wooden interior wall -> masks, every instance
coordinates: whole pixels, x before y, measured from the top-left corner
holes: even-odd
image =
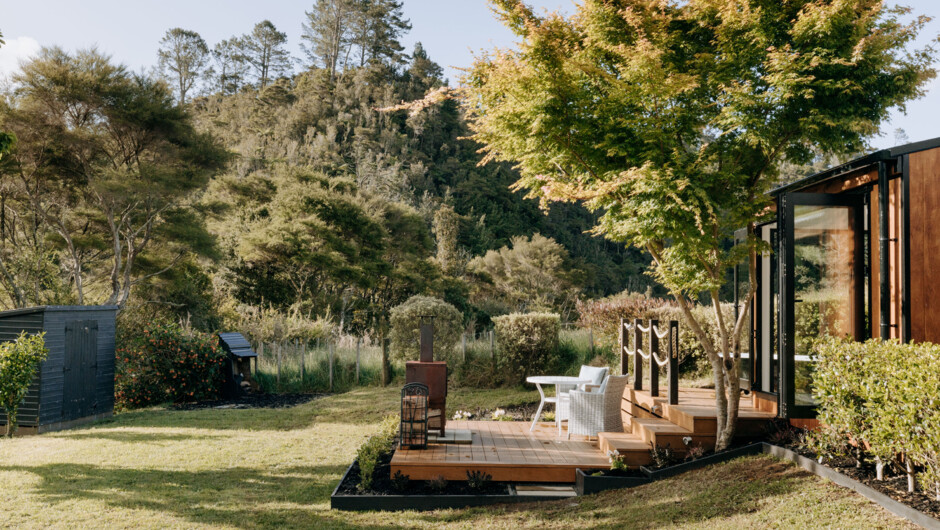
[[[940,342],[940,281],[931,275],[940,272],[940,238],[937,229],[940,225],[940,148],[909,154],[910,189],[910,247],[911,339],[916,342],[925,341]]]

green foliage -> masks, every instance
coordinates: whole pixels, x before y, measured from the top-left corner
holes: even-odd
[[[940,344],[900,344],[895,341],[882,342],[876,338],[863,343],[846,341],[834,338],[825,338],[816,345],[815,350],[818,356],[813,393],[819,403],[818,412],[821,427],[812,444],[820,455],[832,456],[845,454],[848,440],[854,441],[858,449],[868,446],[870,453],[886,463],[903,454],[921,469],[920,477],[925,489],[940,491]],[[859,449],[856,456],[864,457]]]
[[[488,474],[481,470],[473,470],[475,471],[466,470],[467,480],[467,485],[470,490],[476,491],[480,491],[486,488],[492,482],[492,475]]]
[[[528,375],[544,371],[559,343],[560,321],[559,315],[546,313],[530,313],[526,314],[514,313],[509,315],[500,316],[493,319],[502,362],[504,361],[508,377],[514,382],[522,382]]]
[[[117,407],[127,409],[143,407],[168,402],[183,402],[217,398],[222,386],[225,355],[219,346],[216,335],[183,329],[179,324],[166,321],[150,322],[139,334],[122,336],[116,351],[115,398]]]
[[[319,339],[326,340],[332,336],[334,327],[327,319],[314,319],[304,315],[296,308],[291,309],[286,312],[281,312],[273,308],[268,308],[246,305],[239,305],[229,311],[227,327],[238,330],[253,342],[280,343],[298,341],[302,343],[307,343]]]
[[[422,316],[433,316],[433,330],[435,357],[440,360],[451,354],[463,330],[463,316],[455,307],[439,299],[426,296],[417,295],[410,298],[404,303],[392,309],[390,319],[391,330],[390,335],[392,351],[399,359],[416,360],[420,350],[420,322]]]
[[[897,18],[904,11],[885,9],[870,0],[778,2],[751,8],[744,4],[704,0],[683,2],[635,1],[626,10],[621,2],[585,1],[572,16],[537,15],[520,0],[495,0],[496,12],[521,41],[517,48],[481,55],[466,76],[461,94],[476,140],[484,145],[485,161],[514,163],[522,175],[515,186],[543,203],[579,201],[600,214],[593,232],[651,253],[656,280],[670,291],[683,307],[707,292],[715,305],[733,266],[746,262],[763,244],[753,235],[729,246],[734,230],[752,226],[770,213],[768,192],[784,161],[806,162],[816,155],[860,151],[892,109],[921,94],[934,73],[935,50],[929,46],[912,54],[907,48],[927,21],[923,16],[905,25]],[[739,358],[728,355],[720,363],[719,354],[738,353],[741,337],[731,337],[735,321],[723,321],[717,328],[721,340],[716,344],[704,330],[697,335],[711,362],[719,396],[718,449],[730,445],[736,419],[728,417],[727,403],[738,398]],[[751,272],[748,293],[756,291],[756,275]]]
[[[194,87],[196,82],[204,76],[210,57],[210,53],[207,45],[201,36],[196,32],[177,27],[167,31],[161,40],[158,52],[158,65],[162,76],[173,84],[180,105],[186,105],[186,96]]]
[[[396,416],[390,415],[383,420],[378,433],[369,438],[357,451],[357,460],[360,471],[360,482],[358,486],[359,490],[365,492],[371,489],[374,478],[375,469],[381,458],[389,454],[394,448],[396,442],[399,425],[399,420]]]
[[[580,316],[579,325],[584,328],[592,329],[601,352],[614,354],[607,359],[611,363],[619,363],[619,357],[616,353],[619,340],[619,327],[621,317],[631,323],[638,318],[646,321],[652,319],[659,320],[661,327],[665,327],[670,320],[679,321],[679,357],[680,369],[687,373],[700,370],[707,364],[707,356],[703,346],[688,324],[683,313],[676,303],[670,300],[659,298],[651,298],[641,294],[626,291],[617,295],[600,299],[578,301],[577,310]],[[717,343],[720,339],[718,326],[712,308],[699,305],[690,308],[695,318],[712,340]],[[721,304],[726,322],[733,318],[733,304]],[[644,335],[644,341],[648,340],[648,335]],[[632,336],[627,343],[632,344]]]
[[[607,450],[608,460],[610,464],[610,469],[613,471],[625,472],[629,470],[629,466],[626,461],[626,455],[621,454],[618,450]]]
[[[511,246],[489,251],[484,255],[473,259],[468,265],[469,270],[478,276],[475,296],[478,304],[494,313],[537,311],[558,311],[566,315],[572,310],[583,280],[583,272],[574,267],[565,248],[550,238],[535,234],[530,237],[520,236],[511,238]]]
[[[408,487],[410,483],[410,478],[408,475],[404,475],[400,470],[396,470],[395,474],[391,478],[392,486],[395,491],[400,492],[404,492]]]
[[[0,343],[0,406],[6,411],[6,436],[11,438],[17,429],[17,418],[19,408],[42,362],[46,357],[48,353],[44,340],[45,333],[34,335],[28,335],[23,331],[15,341]]]
[[[10,185],[4,193],[6,210],[13,212],[0,235],[5,238],[0,265],[3,286],[15,307],[42,302],[63,288],[78,305],[94,300],[124,306],[133,290],[177,265],[187,254],[212,255],[213,246],[198,212],[193,209],[189,196],[207,185],[210,175],[227,162],[227,153],[209,136],[195,132],[184,110],[177,106],[164,83],[131,73],[94,49],[70,53],[59,48],[45,48],[16,75],[17,95],[0,108],[0,128],[15,133],[20,141],[0,166],[0,173]],[[22,277],[10,262],[25,254],[51,259],[58,286]]]

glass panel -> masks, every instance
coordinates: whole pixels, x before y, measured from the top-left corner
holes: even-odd
[[[794,344],[795,356],[794,389],[795,405],[815,405],[812,395],[812,380],[814,368],[814,355],[811,347],[814,340],[822,336],[857,336],[856,269],[857,252],[853,217],[855,210],[848,206],[818,206],[796,205],[794,209]]]

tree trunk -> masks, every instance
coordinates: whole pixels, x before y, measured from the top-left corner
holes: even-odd
[[[13,434],[16,432],[18,425],[17,421],[18,411],[18,405],[13,407],[7,408],[7,420],[5,436],[8,438],[12,438]]]

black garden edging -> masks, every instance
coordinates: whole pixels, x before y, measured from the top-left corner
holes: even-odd
[[[839,472],[788,449],[767,443],[761,443],[763,452],[779,458],[792,461],[804,469],[844,487],[851,489],[881,506],[890,512],[926,528],[940,529],[940,521],[893,499],[886,495]]]
[[[652,469],[645,466],[640,466],[640,470],[644,473],[652,480],[659,480],[711,465],[735,459],[740,457],[760,454],[763,452],[761,443],[756,443],[728,450],[699,458],[691,461],[680,463],[675,465],[657,469]]]
[[[650,483],[651,479],[647,476],[623,476],[595,475],[587,474],[580,469],[576,469],[576,491],[579,496],[587,495],[613,489],[630,488]]]
[[[513,486],[507,485],[507,494],[455,495],[372,495],[368,494],[358,495],[343,494],[339,493],[340,486],[344,483],[353,468],[352,463],[344,474],[331,495],[331,509],[347,511],[368,511],[372,510],[383,511],[427,510],[470,507],[498,504],[549,501],[564,498],[557,495],[518,495]]]

